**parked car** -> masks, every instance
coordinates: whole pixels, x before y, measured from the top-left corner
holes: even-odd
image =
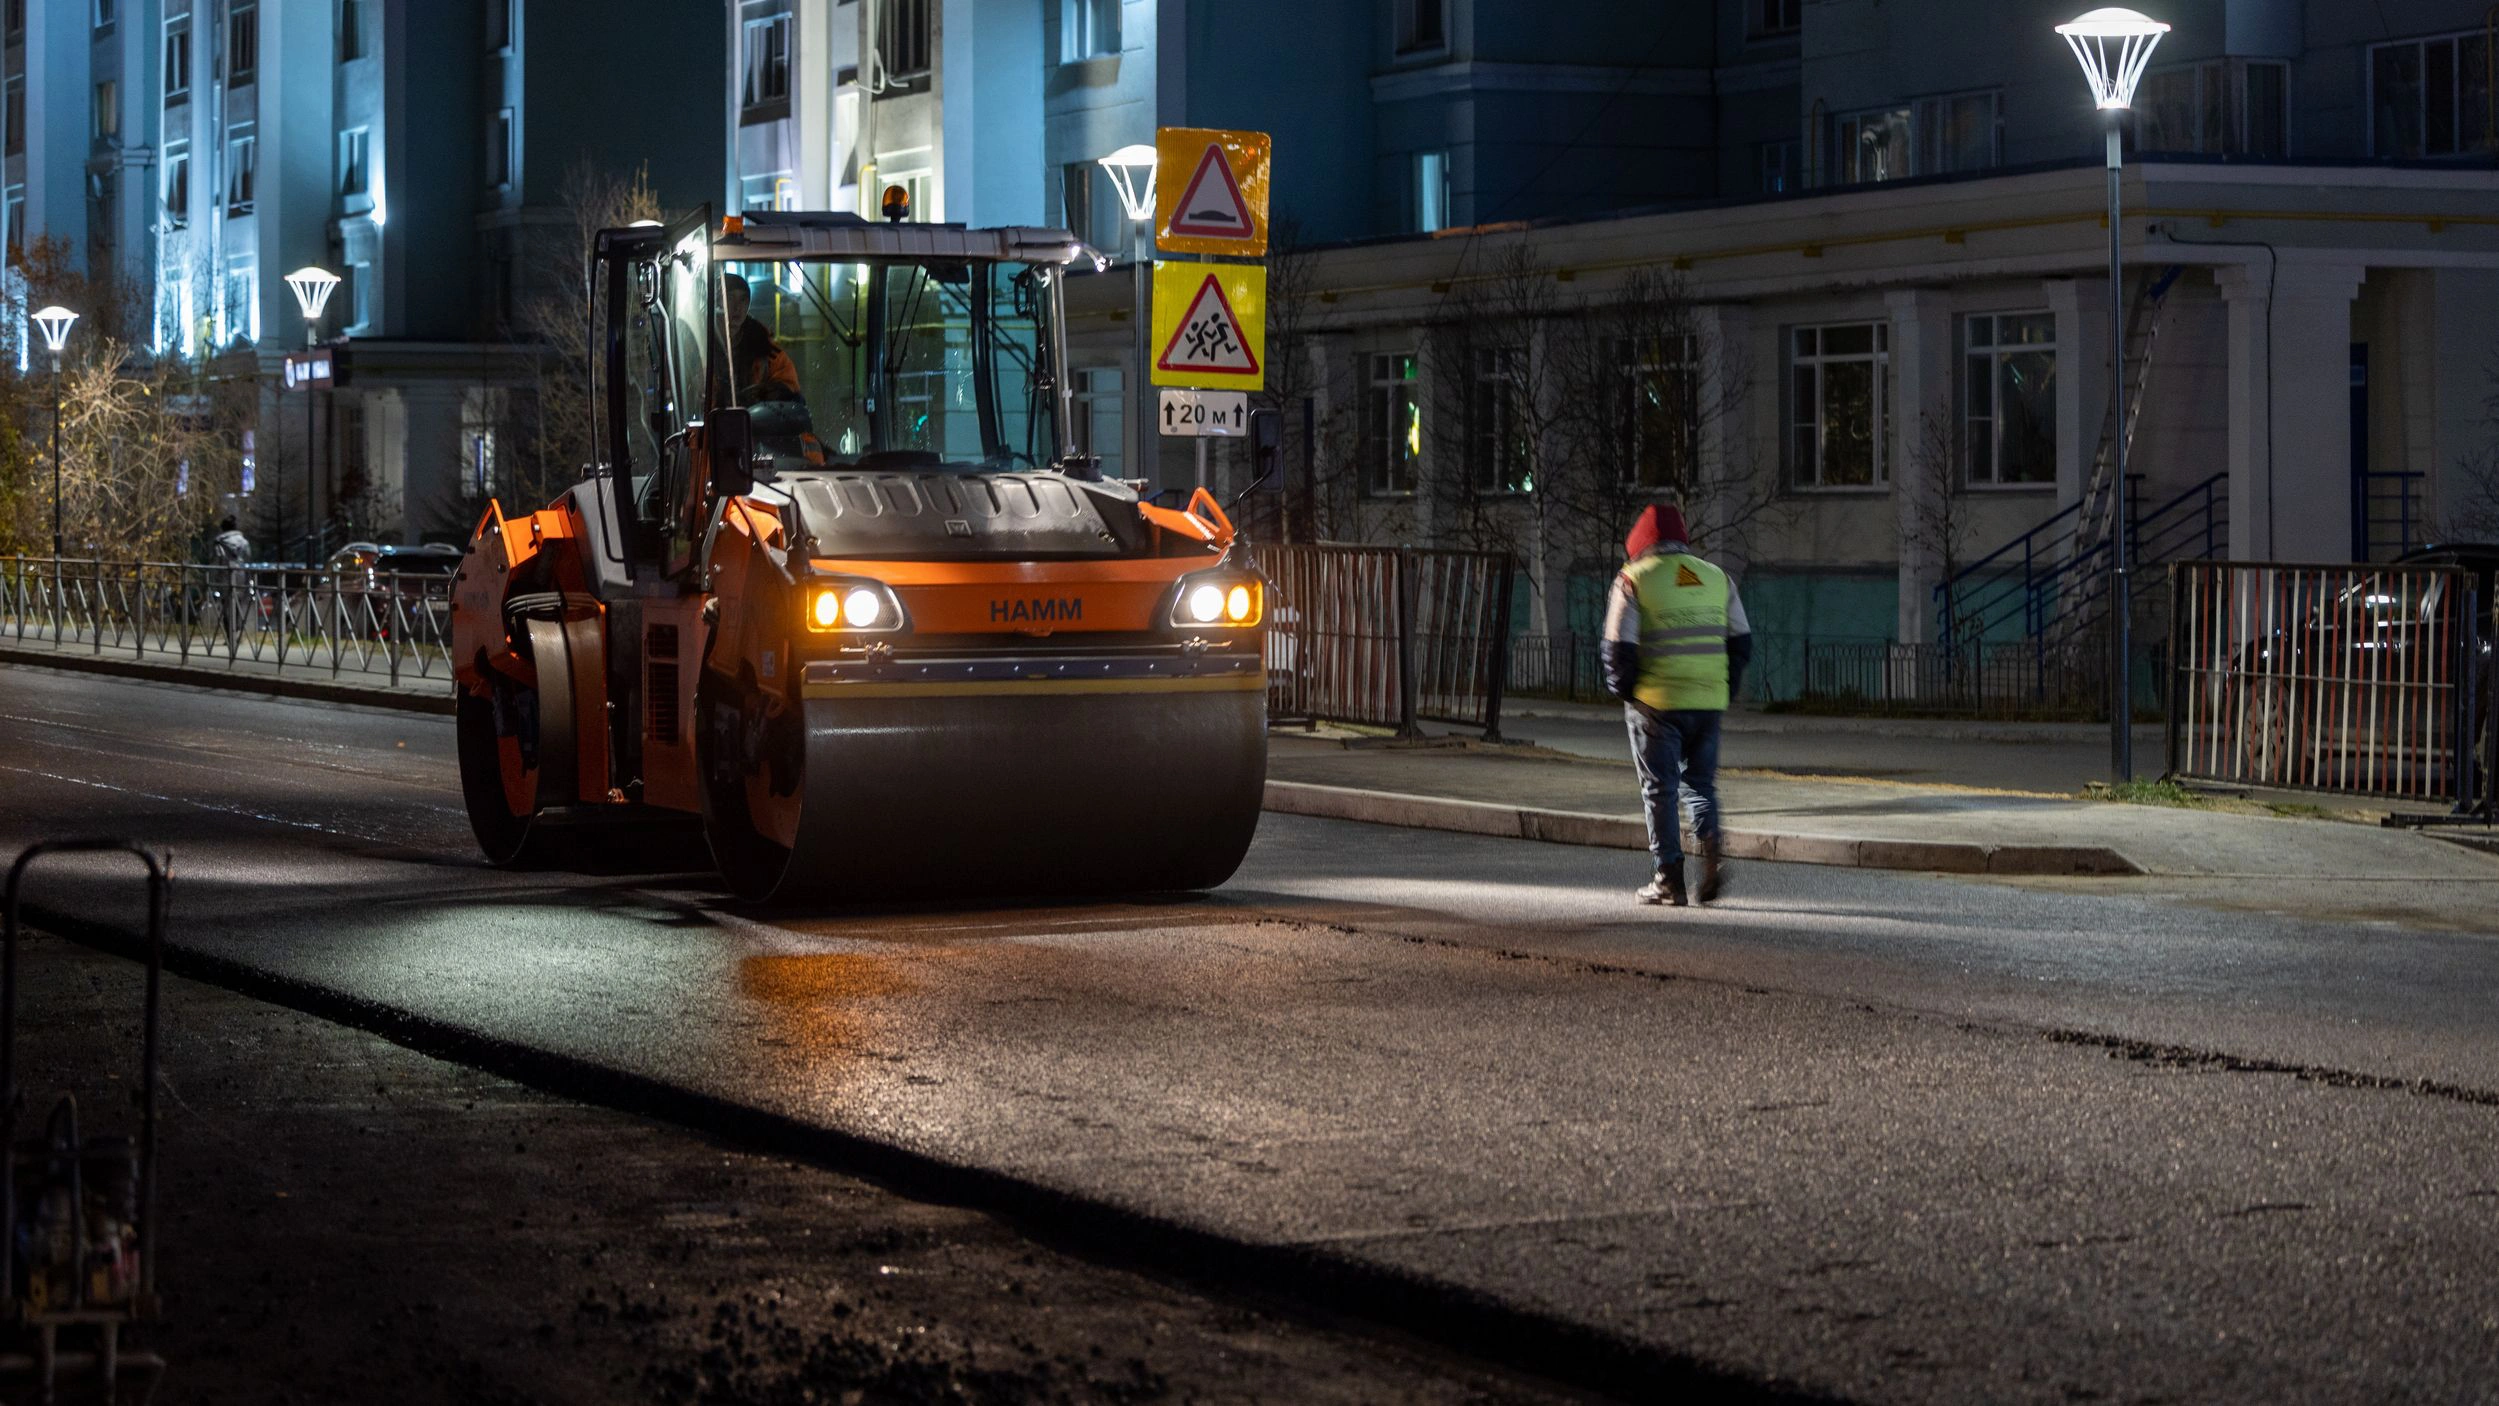
[[[338,602],[350,629],[374,639],[389,639],[397,621],[404,620],[407,638],[420,643],[439,643],[447,639],[450,583],[461,562],[461,549],[447,544],[393,545],[357,542],[338,549],[327,562],[327,582],[337,588]]]

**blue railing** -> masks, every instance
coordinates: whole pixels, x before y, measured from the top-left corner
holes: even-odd
[[[2355,477],[2354,492],[2355,499],[2353,560],[2361,562],[2390,560],[2421,544],[2426,533],[2421,500],[2424,475],[2421,471],[2366,471]]]
[[[2081,504],[2063,509],[1934,588],[1938,642],[1946,647],[2024,641],[2034,645],[2044,679],[2048,652],[2097,623],[2105,613],[2109,552],[2106,539],[2086,546],[2077,543]],[[2220,556],[2227,543],[2227,474],[2218,472],[2158,505],[2129,514],[2128,535],[2134,590],[2138,595],[2161,581],[2161,573],[2142,569],[2180,559],[2208,559]],[[2130,489],[2139,488],[2138,476],[2130,475]]]

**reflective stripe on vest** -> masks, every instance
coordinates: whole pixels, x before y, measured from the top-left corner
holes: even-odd
[[[1652,554],[1628,565],[1625,570],[1641,615],[1640,665],[1634,696],[1645,705],[1660,710],[1724,710],[1729,704],[1729,671],[1726,653],[1730,592],[1725,573],[1706,561],[1687,554]]]

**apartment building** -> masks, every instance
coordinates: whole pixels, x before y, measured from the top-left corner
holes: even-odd
[[[270,555],[303,556],[348,523],[412,540],[461,536],[507,476],[513,425],[526,425],[537,380],[530,351],[516,342],[515,309],[577,237],[564,201],[568,174],[583,164],[614,176],[644,169],[663,202],[684,208],[712,198],[723,162],[713,136],[728,64],[712,11],[670,0],[5,0],[5,106],[0,121],[7,243],[16,249],[41,236],[62,241],[88,268],[144,290],[152,325],[122,330],[153,354],[248,367],[262,388],[263,413],[247,448],[256,470],[245,512]],[[284,275],[311,264],[343,279],[312,334],[347,347],[348,384],[311,398],[280,390],[279,362],[308,332]]]

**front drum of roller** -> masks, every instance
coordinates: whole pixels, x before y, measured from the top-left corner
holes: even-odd
[[[1006,894],[1109,894],[1210,889],[1229,879],[1242,860],[1258,826],[1265,776],[1264,680],[1251,677],[1154,679],[1101,691],[1062,691],[1047,683],[952,691],[943,686],[830,687],[795,704],[728,683],[711,690],[704,714],[706,829],[725,878],[742,897],[775,901]]]

